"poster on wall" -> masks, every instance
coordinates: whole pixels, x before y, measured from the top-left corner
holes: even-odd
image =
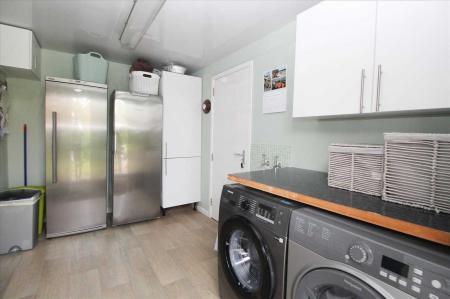
[[[286,66],[280,66],[264,72],[264,81],[263,104],[263,113],[270,113],[285,112],[287,108],[286,79],[287,76],[286,71]]]

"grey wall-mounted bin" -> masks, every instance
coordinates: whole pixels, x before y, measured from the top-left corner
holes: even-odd
[[[32,249],[35,245],[37,241],[38,202],[40,197],[40,191],[36,190],[10,190],[8,191],[0,192],[0,254],[3,254],[16,251]]]

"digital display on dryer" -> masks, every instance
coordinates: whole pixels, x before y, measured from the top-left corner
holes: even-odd
[[[385,269],[389,270],[390,271],[406,278],[408,277],[409,267],[408,265],[383,255],[382,258],[381,266]]]

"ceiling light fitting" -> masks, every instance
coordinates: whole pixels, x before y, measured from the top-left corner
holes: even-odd
[[[130,12],[125,23],[121,34],[119,38],[122,45],[126,47],[131,49],[135,49],[142,39],[156,18],[166,1],[166,0],[149,1],[143,0],[133,0],[133,4],[131,8]]]

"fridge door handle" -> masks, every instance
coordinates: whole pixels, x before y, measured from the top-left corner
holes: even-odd
[[[52,182],[53,184],[57,183],[57,112],[52,112],[52,146],[51,150],[52,154]]]

